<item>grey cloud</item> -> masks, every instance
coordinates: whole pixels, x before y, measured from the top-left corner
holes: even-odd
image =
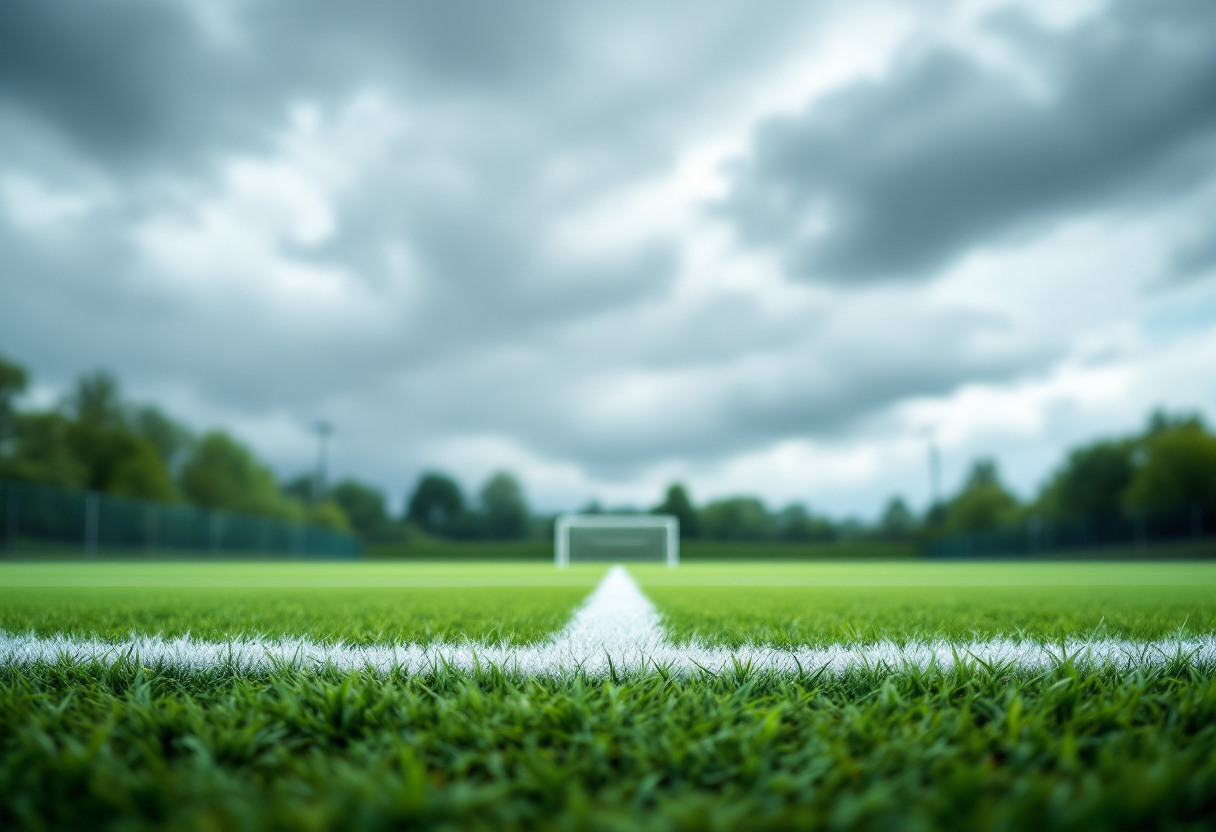
[[[234,37],[207,32],[201,4],[165,4],[149,0],[102,0],[87,5],[14,1],[6,5],[0,30],[0,49],[6,56],[0,89],[7,100],[38,113],[76,139],[80,146],[109,158],[165,162],[160,150],[180,157],[189,146],[235,139],[234,126],[254,133],[267,122],[267,110],[302,94],[323,99],[361,83],[443,89],[462,79],[480,87],[535,82],[556,57],[543,43],[560,43],[545,22],[560,19],[560,6],[510,12],[503,6],[488,4],[419,5],[372,2],[345,4],[341,9],[322,3],[215,4],[213,12],[231,15]]]
[[[694,302],[675,297],[673,279],[683,269],[681,240],[645,233],[608,253],[561,260],[548,247],[557,224],[634,186],[669,176],[681,152],[754,96],[754,89],[808,49],[806,3],[569,4],[256,2],[216,5],[233,11],[231,39],[207,29],[197,6],[138,0],[102,0],[84,5],[10,0],[0,15],[0,177],[16,170],[67,191],[85,181],[111,193],[86,220],[42,236],[0,222],[6,276],[0,284],[0,348],[56,384],[96,365],[112,368],[136,391],[178,385],[211,413],[240,414],[250,422],[289,413],[303,428],[322,413],[340,422],[342,455],[364,476],[402,484],[450,440],[497,436],[542,460],[569,462],[597,477],[626,479],[662,460],[714,461],[792,437],[835,437],[910,396],[946,393],[967,381],[1002,381],[1032,373],[1059,354],[1058,342],[981,351],[974,340],[997,325],[988,317],[909,302],[907,317],[834,331],[839,296],[796,314],[773,315],[763,287],[711,292]],[[729,210],[751,242],[785,247],[809,200],[822,191],[857,213],[833,248],[791,256],[860,276],[941,261],[979,234],[1016,225],[1032,204],[1066,205],[1070,193],[1096,194],[1115,162],[1104,156],[1057,194],[1036,168],[1070,132],[963,58],[944,53],[912,63],[898,80],[845,91],[826,107],[761,130],[755,163],[741,171]],[[224,187],[225,165],[235,160],[276,162],[291,106],[314,104],[325,127],[369,91],[406,123],[378,161],[327,196],[336,228],[325,241],[268,240],[281,262],[339,272],[368,314],[290,316],[290,291],[266,305],[245,303],[231,280],[186,287],[140,258],[137,229],[178,215],[190,226]],[[1126,46],[1124,18],[1112,23],[1117,52],[1144,65],[1144,89],[1084,98],[1109,56],[1091,28],[1060,38],[1013,27],[1007,36],[1039,55],[1065,96],[1044,113],[1075,104],[1098,107],[1108,126],[1142,123],[1149,92],[1173,89],[1157,40]],[[1157,106],[1162,124],[1124,154],[1149,179],[1193,131],[1181,98],[1163,95]],[[616,380],[632,372],[671,381],[636,418],[607,419],[588,403],[590,392],[616,397]],[[1025,119],[1025,182],[1006,173],[1009,194],[987,208],[984,172],[994,159],[1023,159],[1006,130]],[[913,196],[957,167],[978,172],[928,211]],[[396,244],[408,251],[417,285],[398,296],[385,251]],[[1204,65],[1184,39],[1175,45],[1178,79]],[[806,139],[831,163],[811,170],[802,152]],[[873,147],[857,146],[856,129],[874,130]],[[461,187],[448,187],[435,170],[457,171]],[[1080,136],[1076,156],[1093,147],[1093,136]]]
[[[255,147],[288,105],[303,98],[329,104],[363,88],[386,90],[425,107],[457,108],[474,105],[507,114],[542,125],[553,143],[582,142],[621,149],[631,136],[671,128],[671,97],[703,102],[720,97],[724,84],[765,59],[775,42],[797,38],[816,14],[789,0],[777,0],[749,10],[732,4],[676,3],[659,10],[646,3],[619,3],[604,11],[551,0],[506,4],[467,0],[438,4],[395,3],[384,0],[357,0],[337,6],[320,0],[166,4],[150,0],[100,0],[82,5],[12,0],[0,12],[0,102],[39,117],[106,162],[139,165],[182,164],[192,150],[203,153],[219,145]],[[602,59],[602,44],[626,51],[640,31],[661,36],[638,46],[638,60],[661,59],[661,68],[650,74],[631,73]],[[671,35],[678,29],[681,49],[649,55]],[[226,19],[230,34],[208,30],[207,17]],[[773,33],[773,19],[783,19],[785,27]],[[502,127],[487,123],[480,136]]]
[[[999,242],[1072,212],[1108,207],[1166,193],[1211,171],[1216,149],[1216,6],[1199,0],[1125,1],[1070,31],[1050,33],[1008,13],[989,22],[989,30],[1014,49],[1049,86],[1042,96],[1022,91],[1013,78],[947,46],[923,50],[896,63],[886,78],[849,87],[795,116],[772,119],[759,129],[750,157],[735,166],[732,192],[720,208],[747,243],[780,249],[793,276],[848,283],[925,277],[973,247]]]
[[[846,332],[812,333],[788,327],[781,339],[771,339],[766,350],[750,352],[769,337],[773,323],[758,311],[739,303],[730,322],[741,340],[733,356],[714,355],[719,342],[711,327],[722,320],[715,309],[685,312],[682,360],[673,361],[662,338],[655,339],[636,321],[626,322],[617,333],[618,344],[601,337],[580,345],[577,339],[550,336],[538,340],[512,360],[488,352],[414,376],[401,398],[411,401],[411,429],[426,437],[506,435],[540,459],[577,459],[585,470],[604,480],[626,480],[657,462],[679,460],[714,461],[766,447],[777,441],[801,438],[831,439],[863,430],[866,420],[910,396],[933,396],[954,390],[962,380],[998,383],[1023,376],[1050,359],[1053,349],[1039,345],[983,350],[975,344],[1001,324],[989,315],[956,311],[925,314],[902,322],[888,321],[886,337],[857,340]],[[657,380],[653,399],[643,408],[608,417],[596,410],[629,393],[606,380],[620,367],[644,368]],[[630,351],[634,340],[648,341],[658,350],[652,355]]]
[[[1208,236],[1194,241],[1177,251],[1170,264],[1172,275],[1175,281],[1185,281],[1192,280],[1209,273],[1216,268],[1216,232]]]

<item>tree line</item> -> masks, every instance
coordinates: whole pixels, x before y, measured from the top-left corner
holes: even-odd
[[[490,477],[474,502],[467,502],[455,481],[442,473],[424,473],[400,514],[392,517],[382,490],[355,479],[343,479],[329,488],[310,473],[281,482],[245,443],[221,429],[197,434],[156,406],[126,401],[116,378],[101,371],[79,377],[71,391],[52,407],[44,409],[18,407],[31,382],[26,369],[0,356],[0,479],[156,501],[185,502],[205,508],[239,512],[292,521],[307,521],[377,540],[408,540],[429,535],[457,539],[519,539],[543,531],[543,522],[531,517],[519,481],[504,471]]]
[[[30,383],[26,369],[0,357],[0,478],[68,489],[85,489],[117,496],[171,502],[182,501],[206,508],[241,512],[292,521],[307,521],[342,530],[351,528],[346,512],[331,495],[301,494],[299,483],[280,484],[271,471],[245,444],[220,429],[197,435],[157,407],[125,401],[116,378],[102,371],[80,377],[68,395],[49,409],[20,409],[17,404]]]
[[[281,483],[244,443],[220,429],[197,435],[155,406],[126,402],[116,379],[102,371],[84,376],[56,406],[42,410],[17,407],[30,381],[25,369],[0,357],[0,478],[156,500],[189,502],[199,506],[315,523],[355,532],[368,540],[405,541],[421,538],[508,540],[550,535],[554,518],[533,515],[520,482],[506,471],[493,473],[470,500],[455,479],[440,471],[423,472],[398,512],[391,511],[381,489],[349,478],[327,488],[308,474]],[[1156,412],[1142,431],[1073,448],[1033,498],[1023,501],[1003,483],[994,459],[976,459],[957,492],[917,515],[900,496],[892,496],[875,522],[831,520],[796,502],[773,512],[755,496],[732,496],[695,506],[684,484],[672,483],[662,500],[647,510],[679,517],[682,538],[724,541],[824,542],[849,538],[920,543],[938,536],[979,532],[1013,524],[1035,515],[1062,518],[1126,514],[1166,504],[1216,504],[1216,438],[1198,416]],[[584,512],[604,511],[596,502],[583,508]]]
[[[1072,449],[1032,499],[1021,501],[1002,481],[994,459],[976,460],[961,488],[953,497],[931,508],[921,520],[923,533],[948,535],[980,532],[1015,524],[1036,516],[1054,519],[1128,517],[1152,510],[1216,506],[1216,437],[1197,414],[1172,414],[1159,410],[1153,413],[1142,430],[1120,437],[1099,440]],[[896,509],[893,502],[887,513]]]
[[[995,459],[985,458],[974,461],[959,490],[918,516],[901,496],[891,497],[875,523],[853,520],[836,522],[813,514],[800,502],[772,513],[755,497],[729,497],[696,508],[683,484],[673,484],[654,511],[678,516],[683,539],[820,542],[844,539],[923,543],[938,537],[987,531],[1017,524],[1035,516],[1054,519],[1131,517],[1147,510],[1216,506],[1216,438],[1197,414],[1172,415],[1159,410],[1152,414],[1145,429],[1126,436],[1100,440],[1072,449],[1033,498],[1023,501],[1003,483]]]

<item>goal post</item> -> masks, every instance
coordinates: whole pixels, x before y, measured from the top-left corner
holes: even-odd
[[[645,561],[660,562],[674,568],[679,564],[679,522],[675,516],[650,514],[563,514],[556,519],[554,531],[555,565],[562,569],[572,562],[604,562]]]

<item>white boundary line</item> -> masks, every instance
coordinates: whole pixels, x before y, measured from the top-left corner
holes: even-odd
[[[1195,665],[1216,666],[1216,635],[1142,641],[1122,639],[1069,639],[1055,644],[1010,638],[955,643],[945,640],[851,644],[786,649],[754,644],[734,649],[694,643],[676,644],[666,639],[658,612],[623,567],[615,566],[608,573],[563,630],[538,644],[519,646],[474,643],[392,644],[366,646],[318,643],[306,638],[267,639],[256,637],[214,643],[186,637],[135,636],[119,642],[59,635],[46,637],[0,632],[0,666],[27,666],[42,662],[114,665],[125,662],[197,673],[218,669],[260,673],[277,668],[394,671],[424,673],[446,666],[468,671],[496,667],[508,673],[535,676],[558,676],[582,672],[593,677],[663,671],[678,676],[734,672],[745,668],[752,672],[839,674],[869,668],[902,671],[948,670],[958,664],[987,664],[1020,671],[1046,671],[1067,660],[1084,667],[1109,667],[1128,670],[1163,666],[1180,658]]]

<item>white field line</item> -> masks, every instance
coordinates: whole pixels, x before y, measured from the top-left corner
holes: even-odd
[[[840,644],[823,647],[781,648],[754,644],[736,648],[714,647],[697,642],[678,644],[666,640],[658,612],[623,567],[613,567],[562,631],[536,644],[520,646],[482,644],[474,642],[359,646],[316,642],[306,638],[252,638],[213,642],[184,637],[137,636],[119,642],[59,635],[46,637],[0,632],[0,666],[25,666],[45,662],[115,665],[122,662],[194,672],[218,669],[257,672],[277,668],[394,671],[424,673],[446,666],[462,670],[496,667],[511,674],[557,676],[580,672],[593,676],[654,672],[658,670],[678,676],[737,671],[835,674],[868,669],[898,671],[948,670],[958,663],[993,665],[1020,671],[1047,671],[1066,659],[1084,667],[1151,668],[1182,658],[1195,665],[1216,667],[1216,637],[1208,635],[1143,641],[1119,639],[1073,639],[1052,643],[1007,638],[957,643],[945,640]]]

